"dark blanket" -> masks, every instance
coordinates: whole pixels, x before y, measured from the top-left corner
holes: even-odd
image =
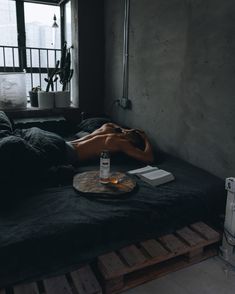
[[[199,220],[212,221],[224,210],[225,196],[224,183],[215,177],[195,167],[175,158],[167,156],[165,160],[157,166],[172,172],[177,180],[155,188],[139,180],[137,189],[123,197],[111,199],[102,196],[97,198],[90,195],[85,195],[74,190],[71,185],[47,189],[28,198],[15,209],[0,216],[0,285],[24,280],[37,279],[53,274],[66,272],[75,268],[81,264],[92,260],[100,254],[148,238],[153,238],[166,233],[172,232],[183,226]],[[125,171],[131,168],[137,168],[141,165],[130,165],[126,164],[112,165],[112,170]],[[94,166],[87,166],[79,169],[79,171],[98,169],[98,163]]]
[[[65,163],[66,159],[65,146],[65,141],[57,135],[37,128],[33,128],[22,130],[15,130],[5,113],[0,111],[0,185],[1,189],[0,200],[1,205],[11,202],[13,198],[17,200],[17,198],[22,197],[37,186],[39,189],[40,183],[43,183],[50,168],[55,166],[59,166]]]
[[[91,261],[100,254],[148,238],[153,238],[170,232],[196,221],[202,220],[213,223],[224,210],[226,195],[223,181],[181,160],[165,155],[157,162],[157,166],[173,173],[176,179],[172,182],[155,188],[137,179],[137,188],[131,193],[119,198],[108,198],[103,195],[97,198],[92,195],[85,195],[74,190],[72,186],[72,176],[69,177],[68,185],[44,189],[40,192],[36,189],[40,183],[36,184],[34,191],[31,191],[30,197],[26,197],[16,205],[12,205],[11,209],[2,211],[0,217],[0,287],[10,284],[32,279],[39,279],[50,275],[68,272],[85,262]],[[1,152],[6,152],[1,158],[5,164],[4,170],[1,163],[1,173],[6,178],[3,171],[7,170],[10,177],[12,169],[16,168],[23,183],[27,183],[32,173],[38,173],[37,168],[45,170],[52,164],[58,164],[63,161],[63,140],[56,136],[47,136],[48,134],[35,129],[19,131],[14,131],[6,117],[3,117],[4,125],[0,134],[0,142],[7,140],[17,140],[10,143],[11,149],[10,156],[5,149],[6,143],[2,143]],[[122,157],[111,161],[112,170],[125,171],[143,166],[138,163]],[[92,165],[80,166],[77,172],[99,169],[99,162],[95,161]],[[17,165],[13,164],[9,169],[5,156],[17,161]],[[19,147],[22,152],[21,157],[15,155]],[[46,163],[46,154],[50,154],[49,164]],[[84,127],[87,122],[82,122]],[[18,176],[15,171],[14,177]]]

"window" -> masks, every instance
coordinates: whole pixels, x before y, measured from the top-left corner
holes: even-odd
[[[47,75],[47,69],[55,67],[56,60],[60,58],[61,39],[60,28],[60,7],[58,6],[33,3],[29,3],[25,2],[24,5],[25,27],[26,37],[26,68],[29,68],[30,73],[26,74],[26,87],[29,89],[38,85],[40,85],[42,89],[46,89],[46,83],[44,79]],[[59,83],[56,84],[56,89],[60,90],[61,87]],[[38,74],[36,74],[38,69]],[[56,25],[55,27],[54,22]]]
[[[14,1],[2,0],[0,0],[0,27],[1,43],[2,41],[5,45],[12,46],[17,46],[17,31],[16,10],[16,6]]]
[[[25,3],[24,6],[25,18],[26,40],[26,47],[51,48],[58,49],[61,47],[60,26],[60,10],[59,6],[46,5],[42,4],[29,3]],[[53,28],[52,25],[53,25],[54,17],[57,19],[55,21],[58,27]]]
[[[48,68],[54,68],[57,60],[59,60],[61,55],[61,45],[67,37],[69,47],[71,44],[71,28],[67,27],[71,25],[71,12],[70,1],[64,2],[60,6],[55,4],[56,1],[47,1],[47,4],[40,4],[35,1],[26,1],[0,0],[0,32],[1,36],[0,41],[0,72],[5,72],[26,71],[26,78],[27,96],[32,87],[40,86],[45,90],[46,84],[43,78],[47,77]],[[58,82],[55,89],[60,90],[60,85]],[[65,21],[60,17],[63,15],[63,11],[65,15]],[[60,28],[64,25],[63,29]]]
[[[0,0],[0,30],[1,42],[7,47],[0,47],[0,66],[12,66],[13,64],[12,55],[12,51],[14,51],[15,61],[14,59],[14,64],[19,67],[18,54],[17,48],[13,48],[9,46],[17,46],[17,31],[16,10],[16,6],[14,1],[12,1]]]
[[[65,40],[67,41],[67,45],[70,47],[72,44],[72,40],[71,23],[71,1],[68,1],[65,5]]]

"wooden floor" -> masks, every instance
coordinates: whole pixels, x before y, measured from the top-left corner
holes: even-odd
[[[133,288],[146,282],[163,276],[169,273],[189,266],[205,259],[209,257],[217,255],[219,242],[221,238],[220,234],[202,222],[199,222],[168,235],[155,239],[147,240],[138,244],[134,244],[121,249],[117,251],[110,252],[97,258],[97,265],[92,270],[89,264],[69,274],[38,281],[28,284],[23,284],[0,290],[0,294],[99,294],[103,293],[108,294],[120,293],[128,289]]]

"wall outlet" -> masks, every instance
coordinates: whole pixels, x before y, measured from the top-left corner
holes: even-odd
[[[124,109],[131,109],[131,100],[127,98],[120,98],[119,101],[119,106],[123,108]]]

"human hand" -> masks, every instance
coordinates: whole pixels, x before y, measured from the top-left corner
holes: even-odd
[[[143,130],[139,129],[136,129],[136,131],[143,139],[147,139],[147,135],[146,134]]]

